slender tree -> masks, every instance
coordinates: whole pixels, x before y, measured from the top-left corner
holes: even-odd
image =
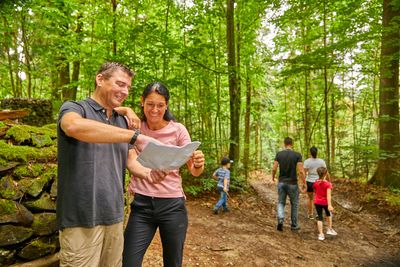
[[[227,0],[226,24],[226,28],[227,34],[226,34],[228,58],[228,72],[229,84],[230,106],[230,147],[229,154],[230,158],[237,160],[239,159],[239,142],[240,108],[240,93],[237,86],[236,62],[235,57],[235,37],[234,30],[235,32],[234,15],[234,0]]]
[[[327,63],[328,65],[327,48],[327,21],[326,14],[327,16],[326,0],[324,0],[323,21],[323,35],[324,57],[324,63],[323,67],[324,77],[324,100],[325,114],[324,112],[325,118],[325,128],[326,150],[326,162],[328,167],[330,167],[330,143],[329,122],[329,98],[328,77],[328,68]]]
[[[248,178],[249,171],[250,165],[249,167],[250,141],[250,124],[251,106],[251,102],[252,86],[250,78],[248,73],[247,72],[246,85],[246,97],[245,118],[245,135],[243,149],[244,149],[243,158],[245,173],[246,178]],[[248,72],[248,67],[247,70]]]

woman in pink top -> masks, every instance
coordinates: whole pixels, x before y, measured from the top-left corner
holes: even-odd
[[[130,267],[137,267],[142,266],[143,257],[158,228],[159,230],[163,248],[163,254],[164,266],[182,266],[183,250],[188,224],[188,220],[181,177],[178,170],[169,171],[160,179],[147,180],[140,177],[132,177],[129,186],[129,191],[134,192],[134,200],[131,206],[131,212],[125,232],[123,259],[123,266]],[[170,96],[168,90],[163,84],[156,82],[148,85],[143,92],[141,99],[142,113],[141,133],[154,138],[165,144],[179,146],[183,146],[192,141],[185,127],[174,119],[168,107]],[[200,151],[195,151],[186,165],[193,176],[198,176],[204,171],[204,154]],[[133,158],[137,158],[141,148],[130,149],[135,154]],[[137,167],[137,162],[128,162],[128,170],[133,166]]]
[[[331,195],[332,185],[331,183],[327,181],[328,173],[326,167],[318,167],[317,172],[319,178],[313,185],[315,193],[314,203],[317,211],[318,216],[317,223],[318,233],[319,231],[318,239],[322,241],[326,238],[323,233],[323,210],[325,210],[326,218],[328,225],[327,234],[336,236],[337,235],[336,231],[332,229],[332,219],[331,212],[333,211]]]

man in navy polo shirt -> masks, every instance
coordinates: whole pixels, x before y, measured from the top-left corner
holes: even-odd
[[[57,208],[57,221],[60,232],[60,266],[71,266],[75,267],[84,266],[122,266],[123,238],[124,200],[124,180],[128,151],[136,141],[140,142],[148,138],[137,131],[128,130],[127,120],[116,112],[128,95],[134,73],[127,66],[114,62],[107,62],[101,66],[96,75],[96,89],[91,97],[78,102],[70,101],[63,104],[59,112],[58,129],[58,185]],[[138,177],[155,181],[163,178],[158,171],[143,172],[143,167],[138,166]]]

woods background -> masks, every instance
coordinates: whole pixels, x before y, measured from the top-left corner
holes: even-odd
[[[307,158],[309,146],[317,146],[334,176],[364,179],[390,186],[400,187],[399,136],[399,102],[400,1],[353,0],[323,1],[299,0],[295,1],[219,0],[162,0],[158,1],[140,0],[51,0],[2,0],[0,6],[0,98],[44,98],[52,100],[55,116],[63,100],[88,98],[94,88],[94,76],[99,66],[106,60],[117,60],[132,67],[137,73],[126,105],[139,112],[139,97],[145,85],[153,80],[165,83],[171,92],[170,107],[176,118],[188,128],[193,140],[200,140],[209,166],[216,166],[223,155],[228,155],[235,160],[236,177],[246,177],[250,169],[270,168],[275,154],[285,136],[293,136],[296,148]]]

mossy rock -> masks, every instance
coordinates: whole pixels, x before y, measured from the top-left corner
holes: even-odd
[[[31,225],[31,224],[33,220],[33,215],[26,207],[19,203],[11,200],[1,199],[0,200],[0,224],[7,223],[15,223],[23,225]]]
[[[14,201],[5,199],[0,199],[0,214],[11,214],[16,212],[17,210],[17,209],[14,203],[15,203]]]
[[[19,188],[17,184],[12,178],[11,176],[4,176],[0,181],[0,196],[5,199],[9,199],[14,200],[20,199],[23,195],[23,193]]]
[[[30,161],[43,162],[54,162],[57,157],[57,149],[55,146],[39,148],[32,147],[26,146],[20,146],[10,145],[5,142],[5,140],[0,140],[0,158],[4,160],[10,161],[14,161],[26,163]]]
[[[42,237],[40,238],[32,241],[21,250],[18,254],[19,257],[29,260],[32,260],[40,258],[45,256],[51,254],[55,253],[58,247],[58,239],[55,237]]]
[[[6,174],[7,174],[17,166],[21,163],[17,162],[7,161],[5,160],[0,158],[0,177],[5,175]]]
[[[7,167],[8,163],[8,161],[1,158],[0,159],[0,168],[4,168]]]
[[[25,193],[27,193],[31,196],[36,197],[42,192],[46,185],[50,184],[51,181],[55,179],[57,170],[58,169],[54,166],[49,166],[42,174],[35,178],[24,178],[20,180],[18,185],[20,190]]]
[[[25,202],[24,205],[29,209],[35,211],[54,211],[56,210],[56,206],[55,201],[51,199],[50,195],[48,193],[44,193],[40,198],[36,200],[30,201]]]
[[[46,213],[34,214],[34,217],[33,222],[31,227],[35,235],[41,236],[48,235],[52,234],[56,232],[58,228],[57,226],[56,215],[55,213],[50,213]]]
[[[6,135],[6,133],[10,126],[7,125],[0,121],[0,138],[1,138]]]
[[[41,128],[50,130],[54,132],[54,133],[58,133],[57,132],[57,123],[50,123],[52,124],[47,124],[41,127]],[[54,138],[58,137],[57,136],[57,134],[55,134],[55,137]]]
[[[56,198],[57,197],[58,183],[57,179],[54,179],[52,186],[51,185],[50,195],[52,198]]]
[[[8,129],[8,130],[6,133],[5,138],[8,139],[13,139],[17,144],[26,143],[31,140],[31,135],[28,130],[24,125],[15,125]]]
[[[15,258],[16,252],[15,250],[9,250],[2,248],[0,248],[0,266],[8,266],[14,263],[15,262]]]
[[[31,144],[37,147],[49,146],[54,144],[52,140],[57,138],[57,132],[53,128],[47,127],[40,127],[25,125],[13,125],[9,130],[8,128],[5,138],[12,139],[15,143],[20,144]]]
[[[32,229],[26,227],[10,225],[9,224],[7,225],[0,225],[0,247],[1,247],[18,244],[28,239],[32,236],[33,232]]]
[[[55,179],[57,176],[57,164],[48,164],[48,166],[47,164],[44,172],[43,172],[41,176],[48,177],[50,177],[47,179]]]
[[[16,167],[13,173],[17,178],[30,177],[36,177],[43,173],[44,169],[44,165],[39,163],[35,163],[31,164],[21,165],[17,167]]]
[[[32,133],[31,136],[32,141],[32,145],[36,147],[43,147],[55,145],[55,143],[51,138],[51,137],[47,135],[43,135]]]
[[[35,197],[39,196],[43,190],[44,187],[51,181],[51,177],[47,176],[40,176],[36,178],[26,178],[19,181],[19,187],[21,191]]]

